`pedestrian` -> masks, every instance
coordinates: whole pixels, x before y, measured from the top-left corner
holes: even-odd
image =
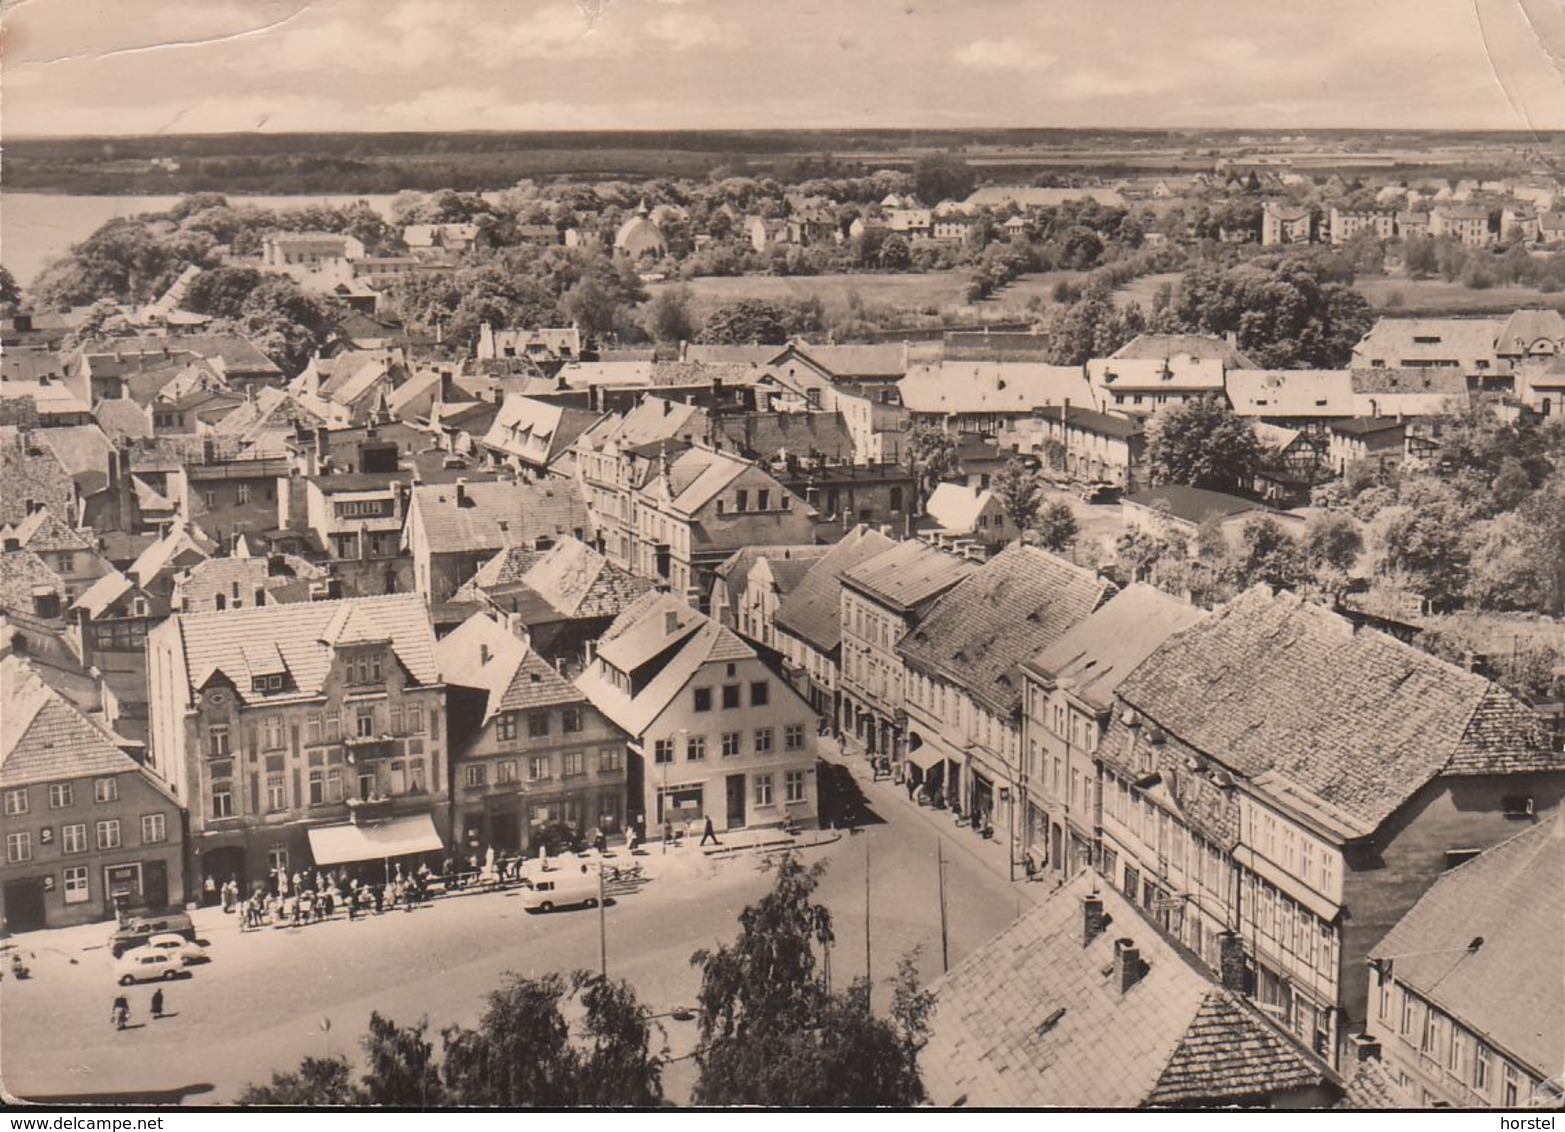
[[[663,839],[665,846],[673,840],[673,825],[671,819],[665,818],[663,825]]]
[[[204,904],[209,906],[217,903],[217,887],[214,879],[211,875],[207,875],[203,883]]]
[[[911,776],[905,778],[905,785],[909,801],[913,801],[917,785],[913,780]]]
[[[151,1014],[154,1019],[161,1019],[164,1015],[164,992],[162,987],[154,990],[151,1000]]]
[[[704,847],[707,843],[709,839],[715,845],[721,845],[716,835],[712,819],[709,814],[705,819],[703,834],[700,843],[700,847]]]
[[[383,885],[376,885],[373,890],[373,894],[376,914],[380,914],[384,912],[385,891]]]

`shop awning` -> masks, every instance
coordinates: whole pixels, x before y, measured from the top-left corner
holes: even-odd
[[[445,847],[429,814],[390,819],[376,824],[357,825],[352,823],[311,828],[307,831],[316,866],[324,866],[369,861],[379,861],[410,854],[440,851]]]
[[[915,765],[921,770],[927,773],[938,764],[946,760],[941,749],[931,743],[926,742],[916,749],[909,749],[905,754],[905,759]]]

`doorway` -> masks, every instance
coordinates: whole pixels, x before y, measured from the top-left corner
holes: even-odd
[[[45,896],[42,878],[30,878],[8,882],[4,885],[4,904],[5,926],[8,931],[14,932],[40,929],[46,926]]]
[[[746,822],[745,805],[747,776],[741,773],[727,775],[727,828],[731,830],[745,827]]]

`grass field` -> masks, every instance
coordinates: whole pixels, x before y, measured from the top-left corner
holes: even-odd
[[[1078,279],[1083,272],[1042,273],[1021,278],[990,299],[980,303],[965,302],[966,271],[915,274],[848,273],[790,277],[769,276],[703,277],[681,283],[673,281],[648,285],[649,294],[655,295],[662,289],[683,285],[691,290],[693,314],[702,319],[719,306],[747,299],[781,303],[819,298],[829,317],[840,317],[850,309],[850,297],[856,293],[866,309],[885,308],[903,312],[936,314],[948,310],[967,312],[976,317],[1027,316],[1028,302],[1034,297],[1048,304],[1058,281]]]
[[[1376,310],[1391,314],[1401,311],[1424,314],[1457,314],[1504,311],[1509,312],[1521,307],[1548,306],[1565,309],[1565,293],[1545,294],[1530,286],[1497,286],[1482,290],[1472,290],[1458,283],[1437,279],[1414,280],[1398,276],[1359,277],[1355,285]]]

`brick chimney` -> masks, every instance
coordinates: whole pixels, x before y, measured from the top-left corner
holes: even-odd
[[[1381,1056],[1381,1043],[1378,1037],[1366,1032],[1352,1037],[1352,1043],[1356,1061],[1360,1063],[1379,1060]]]
[[[1123,937],[1115,940],[1115,974],[1120,992],[1125,993],[1142,979],[1144,972],[1144,968],[1139,952],[1131,938]]]
[[[1235,932],[1230,931],[1219,934],[1219,962],[1221,983],[1228,990],[1243,994],[1246,988],[1246,966],[1242,938]]]
[[[1092,893],[1082,899],[1083,914],[1083,947],[1087,946],[1105,930],[1108,919],[1105,915],[1103,902],[1099,893]]]

